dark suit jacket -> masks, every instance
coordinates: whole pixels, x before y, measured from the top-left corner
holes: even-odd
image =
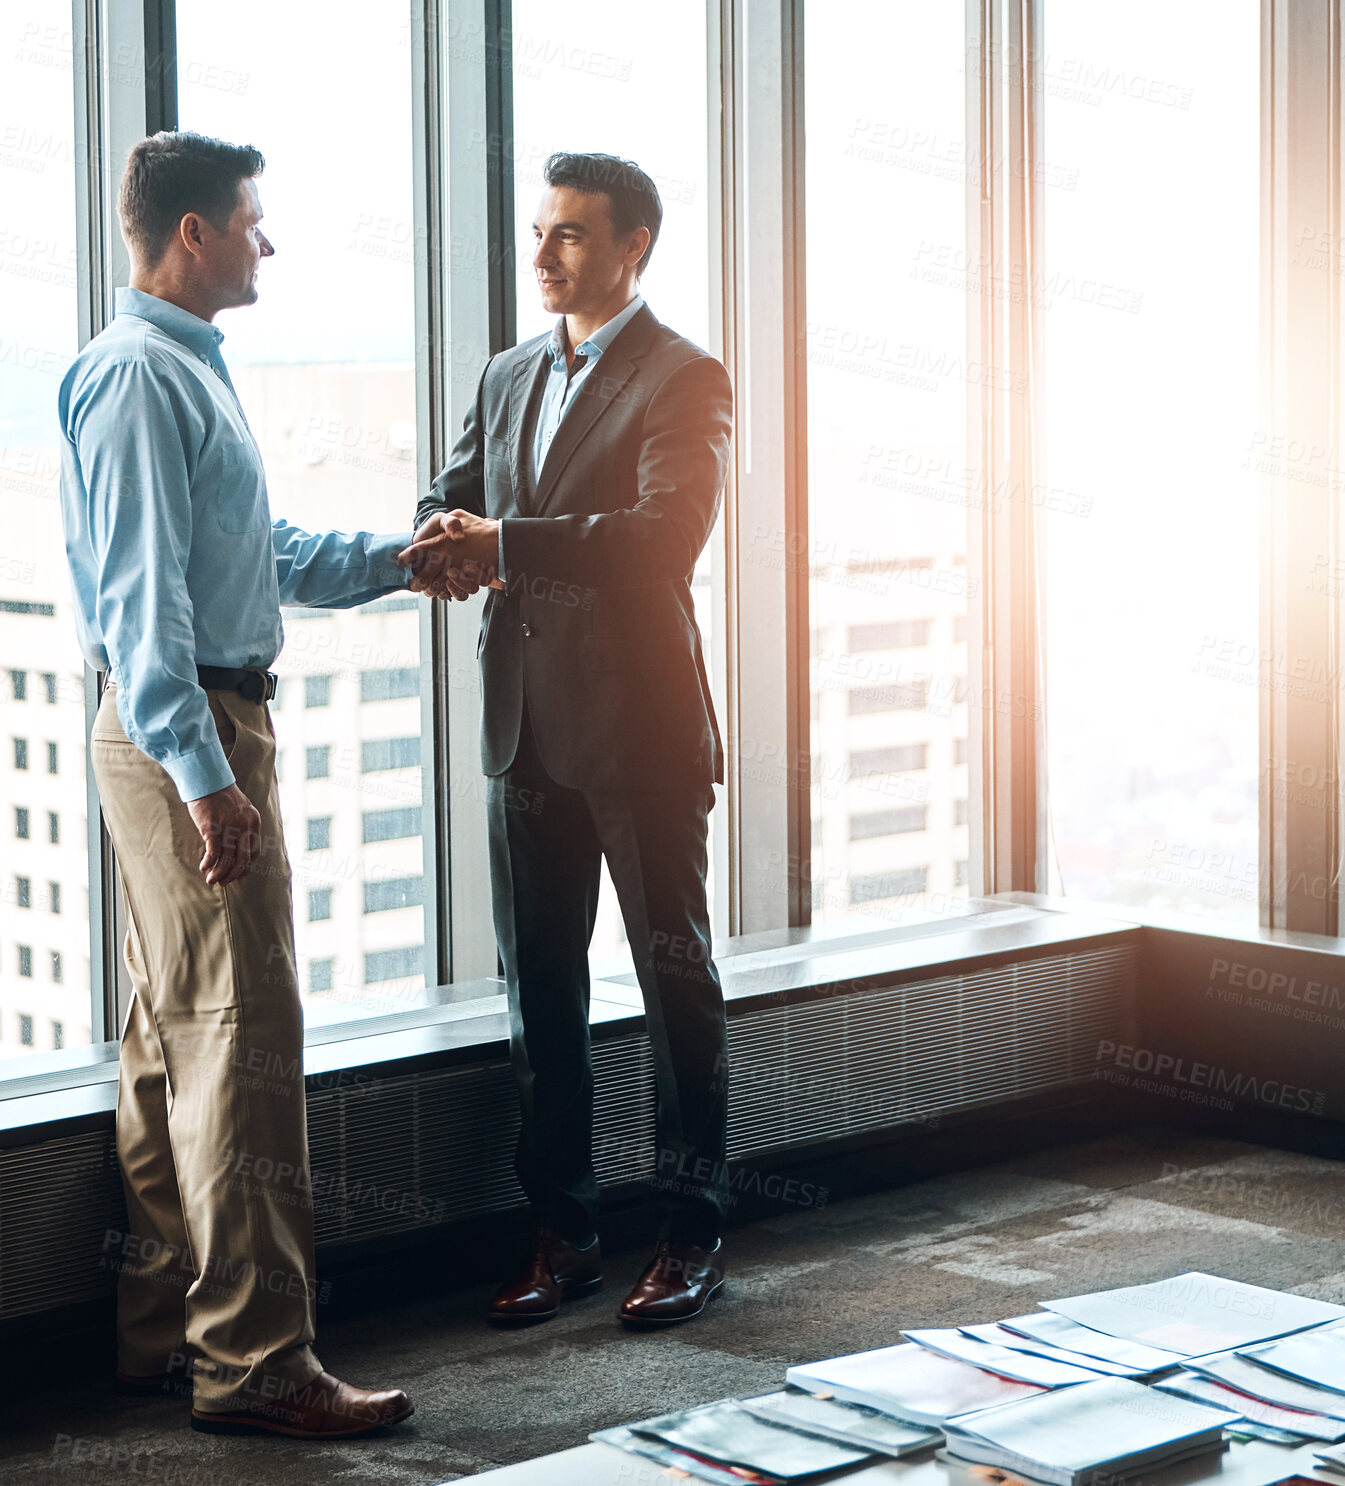
[[[549,359],[544,335],[491,358],[450,460],[416,510],[417,527],[435,511],[459,508],[503,521],[506,591],[488,591],[478,647],[483,693],[482,762],[486,775],[502,774],[515,758],[524,693],[542,762],[556,783],[571,787],[653,789],[723,779],[723,757],[692,600],[690,577],[716,518],[727,472],[732,421],[732,389],[722,364],[660,323],[645,306],[624,328],[581,384],[561,423],[534,488],[529,445]]]

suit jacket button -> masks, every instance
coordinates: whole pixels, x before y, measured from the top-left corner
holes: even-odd
[[[525,622],[522,626],[522,632],[525,637],[531,637],[532,631],[530,624]]]

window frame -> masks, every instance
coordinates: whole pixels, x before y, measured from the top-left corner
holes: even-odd
[[[714,347],[734,377],[739,416],[725,501],[726,567],[722,582],[728,850],[717,871],[732,933],[803,927],[810,921],[809,625],[807,575],[742,560],[756,528],[782,533],[790,551],[808,540],[803,168],[804,0],[708,0],[713,240],[722,245]],[[410,30],[413,109],[415,272],[417,481],[422,490],[443,464],[472,394],[471,379],[451,376],[440,347],[480,364],[515,341],[511,7],[508,0],[412,0]],[[988,491],[1032,487],[1039,458],[1040,335],[1026,296],[999,291],[1033,278],[1043,243],[1041,98],[1046,0],[964,0],[967,28],[968,258],[997,266],[969,315],[967,360],[1006,373],[968,386],[968,454]],[[1341,306],[1333,275],[1294,276],[1285,247],[1303,222],[1340,221],[1341,152],[1321,121],[1341,118],[1341,67],[1324,42],[1329,0],[1262,0],[1263,350],[1266,429],[1341,447],[1341,409],[1319,390],[1340,385]],[[966,622],[971,695],[1014,700],[1011,707],[971,705],[964,755],[968,774],[968,886],[972,896],[1042,889],[1046,842],[1037,514],[1031,502],[969,501],[969,570],[981,579]],[[487,877],[484,791],[453,786],[479,777],[475,644],[480,604],[421,606],[421,653],[431,679],[421,690],[427,981],[439,985],[498,972]],[[103,328],[128,269],[112,209],[119,163],[137,138],[178,121],[175,0],[72,0],[80,344]],[[1310,713],[1267,686],[1262,699],[1262,924],[1334,935],[1342,931],[1341,695]],[[1296,607],[1287,602],[1308,563],[1341,536],[1268,480],[1262,570],[1263,652],[1301,655],[1327,670],[1340,649],[1338,602]],[[93,1040],[113,1038],[129,996],[116,868],[86,759]],[[1326,781],[1306,814],[1284,809],[1287,760]],[[1295,374],[1290,315],[1324,315],[1330,328]],[[752,740],[776,739],[788,764],[773,777],[751,757]],[[1289,154],[1285,141],[1315,128],[1324,153]],[[1290,891],[1284,884],[1324,876],[1333,884],[1326,896]],[[86,722],[98,707],[103,679],[85,675]],[[484,234],[484,259],[447,250]],[[16,700],[29,700],[27,671],[7,678]]]

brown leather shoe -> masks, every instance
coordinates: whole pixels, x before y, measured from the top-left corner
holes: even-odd
[[[230,1412],[210,1412],[192,1408],[191,1427],[200,1432],[231,1435],[267,1432],[308,1439],[336,1439],[360,1435],[404,1420],[414,1413],[414,1406],[402,1390],[371,1391],[353,1387],[324,1372],[302,1388],[274,1400],[260,1401],[246,1410]]]
[[[556,1316],[563,1301],[593,1292],[602,1285],[600,1242],[596,1238],[588,1248],[579,1251],[553,1230],[539,1227],[534,1236],[532,1255],[520,1272],[497,1292],[490,1305],[489,1319],[499,1325],[519,1325],[547,1320]]]
[[[619,1317],[629,1326],[650,1327],[680,1323],[698,1316],[723,1287],[724,1275],[722,1240],[717,1240],[711,1251],[689,1244],[676,1244],[660,1239],[653,1258],[620,1308]]]

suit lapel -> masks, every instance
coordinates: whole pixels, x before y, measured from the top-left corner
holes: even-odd
[[[607,408],[620,398],[623,389],[636,371],[638,362],[647,350],[659,323],[647,307],[643,307],[615,339],[581,383],[576,399],[563,418],[548,452],[534,492],[534,514],[541,515],[552,496],[570,458]]]
[[[528,412],[549,364],[549,354],[545,340],[534,356],[522,358],[514,368],[510,390],[508,416],[510,465],[516,505],[520,515],[533,514],[534,497],[531,453],[522,447],[529,431]]]

